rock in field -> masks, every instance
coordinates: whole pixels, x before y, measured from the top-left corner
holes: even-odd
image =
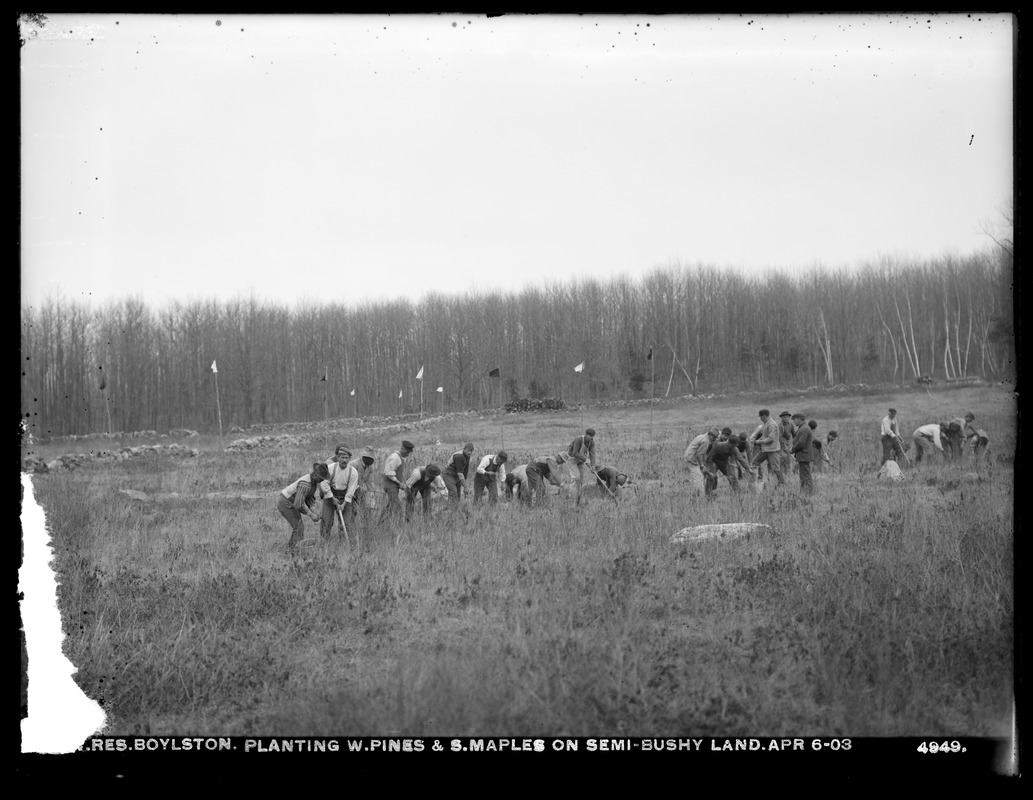
[[[710,540],[726,540],[747,537],[752,535],[767,534],[773,533],[773,527],[768,524],[741,522],[737,523],[713,524],[684,528],[673,535],[670,543],[686,544]]]

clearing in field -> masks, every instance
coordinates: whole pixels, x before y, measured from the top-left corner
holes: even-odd
[[[1013,541],[1015,400],[1000,387],[968,387],[940,393],[770,399],[840,432],[835,466],[816,475],[814,496],[804,499],[792,473],[785,488],[733,495],[723,479],[712,501],[690,493],[682,455],[688,439],[714,425],[753,430],[756,401],[706,402],[642,409],[585,410],[584,422],[596,428],[599,459],[635,478],[616,503],[598,493],[579,509],[550,486],[547,505],[529,509],[514,502],[446,510],[380,526],[356,525],[358,544],[316,543],[293,559],[284,554],[289,528],[274,508],[278,491],[328,455],[318,434],[297,445],[238,454],[215,437],[195,439],[197,458],[147,458],[32,477],[53,541],[65,654],[78,669],[74,679],[107,713],[107,734],[275,735],[824,736],[1008,736],[1013,703]],[[981,466],[937,462],[904,468],[905,481],[879,481],[878,423],[890,403],[915,424],[973,407],[993,437],[993,457]],[[451,417],[432,429],[411,431],[417,464],[440,463],[469,440],[478,455],[496,450],[503,432],[511,466],[564,448],[581,429],[578,413]],[[686,527],[755,522],[751,535],[671,542]],[[379,467],[401,436],[355,441],[340,430],[330,440],[375,447]]]

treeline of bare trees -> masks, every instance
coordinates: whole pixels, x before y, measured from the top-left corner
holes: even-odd
[[[251,298],[173,302],[155,310],[134,297],[96,307],[55,298],[22,310],[22,408],[31,431],[46,435],[186,427],[217,431],[216,380],[224,426],[411,412],[421,409],[420,366],[424,368],[422,407],[427,413],[497,406],[518,396],[559,396],[568,402],[722,391],[974,376],[997,379],[1014,375],[1010,249],[998,248],[969,256],[917,262],[888,259],[858,269],[791,274],[774,270],[761,277],[705,266],[659,268],[641,279],[580,280],[514,292],[491,291],[459,296],[430,295],[421,300],[283,307]]]

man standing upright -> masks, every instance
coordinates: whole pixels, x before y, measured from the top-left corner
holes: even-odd
[[[752,464],[753,468],[759,468],[762,464],[766,464],[769,471],[775,475],[779,486],[785,485],[785,480],[781,467],[781,426],[770,417],[769,409],[761,409],[759,413],[761,424],[760,436],[755,440],[761,449],[755,452]]]
[[[896,416],[898,411],[894,408],[889,408],[887,416],[883,418],[881,429],[881,440],[883,448],[883,454],[880,467],[889,460],[895,461],[903,455],[903,451],[899,434],[898,423]]]
[[[791,450],[795,433],[795,428],[792,415],[787,411],[782,411],[779,417],[780,443],[781,450],[782,468],[784,474],[788,474],[791,468],[793,461]]]
[[[811,464],[813,457],[813,430],[817,425],[816,421],[813,426],[806,423],[803,413],[794,414],[793,419],[797,424],[791,451],[797,462],[800,480],[801,492],[808,495],[813,493],[813,484],[811,474]]]
[[[403,440],[400,449],[390,454],[385,462],[383,474],[383,489],[387,497],[387,503],[381,515],[381,519],[388,515],[402,511],[402,507],[399,496],[399,492],[405,492],[406,488],[405,482],[408,476],[407,461],[414,450],[414,444],[407,440]]]
[[[455,508],[459,506],[463,492],[469,493],[469,488],[467,484],[468,470],[474,447],[473,443],[466,443],[461,451],[456,452],[449,458],[442,476],[448,492],[450,507]]]
[[[367,445],[363,448],[362,453],[348,462],[348,466],[356,471],[357,479],[357,486],[350,504],[350,519],[346,517],[346,524],[350,526],[353,520],[364,530],[364,535],[368,535],[367,527],[370,521],[371,505],[374,501],[374,493],[373,480],[375,473],[376,452],[372,446]],[[356,539],[359,531],[355,531]]]
[[[596,466],[595,458],[594,429],[588,428],[583,435],[575,437],[568,448],[567,468],[571,483],[571,490],[574,494],[577,505],[581,502],[584,483],[589,474],[586,462],[592,470]]]

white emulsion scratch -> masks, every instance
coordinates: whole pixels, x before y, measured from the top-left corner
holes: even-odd
[[[61,644],[64,637],[57,602],[57,581],[50,565],[53,555],[43,510],[35,500],[31,476],[24,472],[21,477],[22,493],[21,525],[23,540],[23,561],[19,571],[19,590],[23,596],[20,605],[27,652],[27,696],[28,716],[21,723],[21,753],[72,753],[88,738],[103,729],[107,717],[99,705],[87,697],[71,678],[77,669],[62,653]]]

